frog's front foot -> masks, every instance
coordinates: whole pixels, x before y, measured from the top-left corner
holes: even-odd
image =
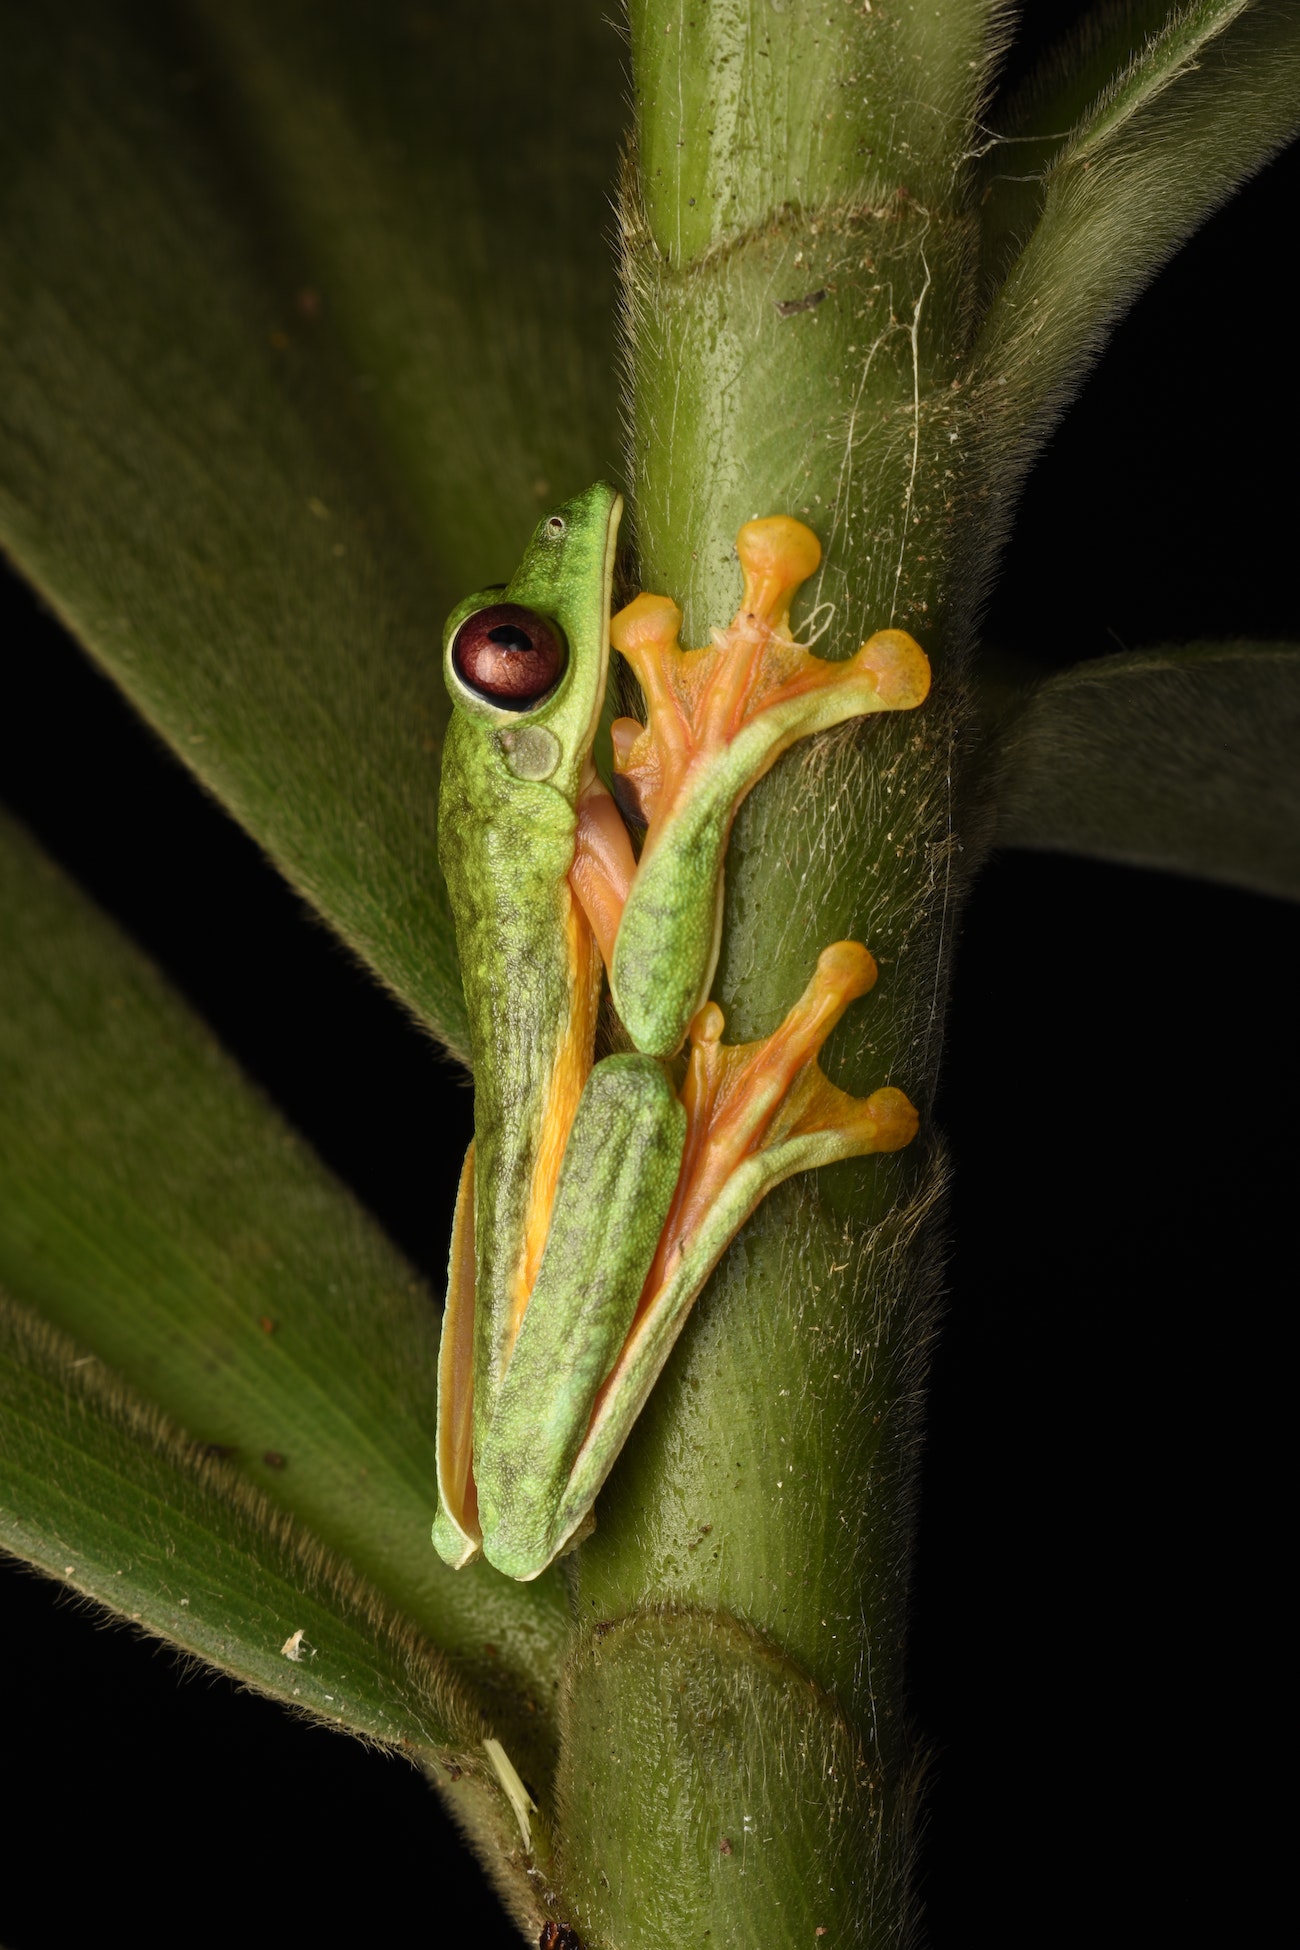
[[[731,624],[701,650],[683,651],[678,640],[682,614],[671,598],[643,593],[611,620],[611,641],[630,662],[647,700],[648,724],[620,718],[612,728],[618,796],[627,816],[646,827],[646,840],[614,948],[610,982],[616,1006],[637,1048],[662,1058],[673,1054],[709,991],[717,959],[724,855],[735,812],[747,792],[793,742],[853,717],[919,706],[929,691],[930,669],[925,654],[909,634],[892,628],[875,633],[851,658],[838,664],[815,656],[793,639],[788,625],[792,599],[820,562],[820,544],[804,523],[782,516],[746,522],[736,540],[745,581],[743,601]]]

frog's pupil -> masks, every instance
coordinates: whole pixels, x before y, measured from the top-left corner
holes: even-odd
[[[488,640],[501,646],[508,651],[519,652],[528,652],[534,648],[532,638],[516,625],[502,625],[487,631]]]

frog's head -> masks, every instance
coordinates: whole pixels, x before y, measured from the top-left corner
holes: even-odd
[[[600,717],[608,671],[610,591],[622,497],[610,485],[599,482],[542,519],[510,584],[475,592],[454,609],[444,631],[444,678],[458,714],[480,731],[516,777],[553,783],[572,802],[576,797]]]

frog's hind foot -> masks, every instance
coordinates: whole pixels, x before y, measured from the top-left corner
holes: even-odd
[[[774,1186],[793,1173],[848,1158],[901,1149],[912,1141],[918,1128],[918,1114],[902,1090],[886,1085],[859,1099],[831,1084],[817,1061],[821,1048],[851,1002],[873,988],[879,971],[864,944],[843,940],[823,950],[808,986],[775,1032],[762,1041],[730,1046],[722,1044],[723,1016],[716,1004],[707,1003],[692,1022],[690,1059],[682,1095],[687,1115],[687,1141],[683,1169],[663,1239],[669,1256],[691,1250],[694,1241],[728,1223],[728,1238]]]
[[[575,1514],[594,1497],[614,1456],[644,1403],[695,1300],[728,1244],[768,1191],[795,1172],[854,1156],[899,1150],[911,1142],[918,1130],[918,1113],[901,1090],[885,1085],[860,1100],[832,1085],[816,1060],[827,1037],[851,1002],[874,986],[878,969],[864,945],[846,940],[824,950],[806,990],[771,1037],[729,1047],[721,1042],[724,1019],[718,1006],[708,1002],[690,1025],[691,1051],[682,1096],[687,1122],[686,1143],[673,1200],[622,1351],[599,1392],[565,1503]]]

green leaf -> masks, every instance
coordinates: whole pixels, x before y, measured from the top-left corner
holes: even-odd
[[[446,1661],[343,1565],[218,1459],[209,1456],[109,1378],[98,1360],[0,1295],[0,1546],[145,1629],[287,1704],[386,1744],[407,1742],[432,1760],[438,1749],[478,1745],[487,1729]],[[283,1649],[299,1629],[306,1643]]]
[[[249,1085],[141,955],[6,821],[0,828],[0,1279],[18,1299],[64,1329],[203,1443],[219,1445],[245,1477],[351,1563],[469,1675],[497,1718],[543,1742],[567,1612],[555,1575],[523,1588],[486,1570],[448,1573],[431,1549],[437,1313],[415,1274],[356,1204]]]
[[[479,0],[469,8],[311,0],[200,0],[198,10],[260,180],[297,247],[375,411],[386,449],[400,470],[451,602],[512,570],[538,513],[614,467],[618,454],[615,287],[609,204],[627,109],[623,47],[604,0],[571,0],[561,9],[520,8],[516,0]]]
[[[1112,325],[1182,241],[1300,129],[1300,12],[1290,0],[1201,0],[1175,11],[1162,31],[1143,43],[1075,123],[1078,67],[1057,58],[1060,85],[1031,89],[1022,119],[992,152],[988,252],[997,270],[1015,245],[1021,246],[990,305],[971,357],[983,463],[1005,508],[1048,433],[1099,353]],[[1081,70],[1090,77],[1109,51],[1121,63],[1134,37],[1117,13],[1114,40],[1101,36]],[[1004,527],[979,505],[977,553],[999,545]]]
[[[55,0],[45,9],[8,6],[0,81],[0,543],[173,747],[388,986],[460,1056],[468,1049],[451,925],[435,857],[436,765],[446,707],[437,666],[441,618],[464,590],[510,572],[540,504],[605,471],[615,450],[606,197],[621,109],[617,40],[592,4],[535,17],[503,3],[458,12],[454,24],[403,6],[213,9],[214,37],[176,6]]]
[[[1090,662],[1044,681],[998,734],[991,759],[997,794],[996,844],[1068,851],[1214,878],[1275,895],[1300,899],[1300,647],[1235,643],[1142,652]]]
[[[518,1825],[482,1743],[490,1728],[449,1662],[369,1586],[220,1461],[212,1459],[106,1375],[100,1363],[0,1294],[0,1546],[123,1619],[318,1722],[400,1751],[426,1770],[490,1859],[517,1914],[531,1916],[535,1908],[520,1856]]]
[[[1083,15],[1062,42],[1051,48],[997,115],[981,160],[980,224],[985,273],[994,289],[1028,240],[1042,215],[1054,172],[1079,152],[1088,157],[1142,107],[1183,78],[1208,46],[1249,4],[1251,0],[1200,0],[1200,4],[1174,6],[1170,0],[1105,0]]]

